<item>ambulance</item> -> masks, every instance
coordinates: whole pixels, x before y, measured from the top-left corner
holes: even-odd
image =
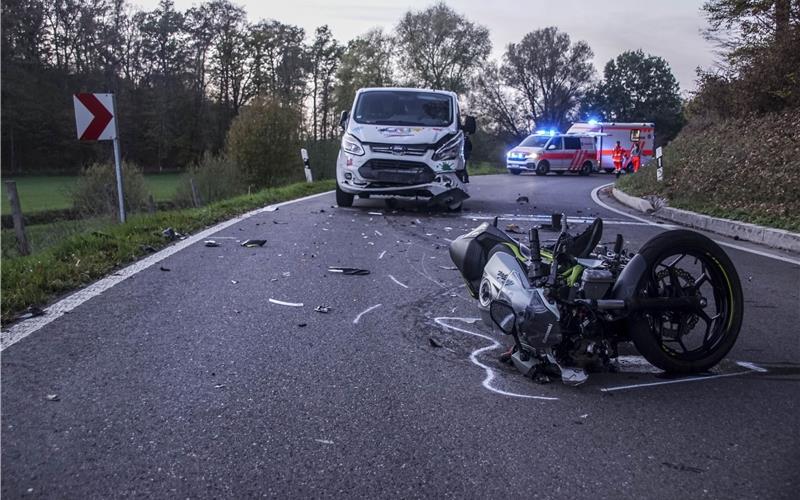
[[[602,170],[609,174],[614,171],[612,156],[615,146],[618,140],[625,152],[623,168],[628,171],[633,171],[630,155],[631,149],[635,143],[639,141],[641,152],[641,165],[646,164],[654,155],[655,123],[637,123],[599,122],[591,120],[587,122],[574,123],[567,133],[592,135],[595,141],[597,170]]]
[[[561,175],[567,172],[583,175],[588,175],[596,170],[595,162],[597,155],[595,148],[595,139],[593,135],[576,133],[560,134],[554,131],[540,131],[527,137],[517,146],[507,153],[506,160],[506,165],[509,172],[514,175],[518,175],[525,171],[532,171],[539,175],[545,175],[551,172]]]

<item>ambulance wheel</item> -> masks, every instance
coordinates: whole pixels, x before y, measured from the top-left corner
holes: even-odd
[[[509,173],[513,175],[520,175],[521,173],[522,172],[518,169],[509,169]]]
[[[549,163],[545,160],[543,160],[537,165],[535,173],[540,176],[546,175],[549,171]]]
[[[579,172],[579,175],[584,176],[589,176],[592,170],[592,166],[591,162],[586,161],[582,166],[582,167]]]
[[[337,182],[336,189],[336,201],[338,206],[343,207],[352,207],[354,199],[354,195],[343,191],[342,191]]]

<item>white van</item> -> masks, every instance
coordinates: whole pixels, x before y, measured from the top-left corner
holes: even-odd
[[[454,92],[406,88],[364,88],[357,91],[351,111],[342,112],[340,124],[344,132],[337,160],[336,176],[337,180],[336,193],[337,205],[346,207],[351,206],[356,195],[365,199],[371,195],[423,197],[430,198],[430,203],[443,205],[452,210],[459,210],[464,199],[469,198],[465,184],[464,134],[475,132],[475,117],[466,116],[462,125],[457,96]]]

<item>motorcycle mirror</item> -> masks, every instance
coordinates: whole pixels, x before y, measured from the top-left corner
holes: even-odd
[[[493,322],[506,334],[512,334],[515,328],[516,318],[515,313],[511,305],[505,301],[497,300],[493,300],[490,304],[490,315]]]

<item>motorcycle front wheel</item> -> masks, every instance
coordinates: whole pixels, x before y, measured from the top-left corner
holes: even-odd
[[[696,311],[651,311],[635,314],[629,321],[629,334],[635,346],[650,363],[670,373],[685,374],[705,372],[720,362],[735,344],[741,325],[743,314],[743,299],[740,281],[735,268],[729,257],[715,242],[703,235],[690,230],[675,230],[662,233],[648,241],[639,251],[649,265],[638,283],[637,291],[638,297],[655,298],[699,297],[706,306]]]

